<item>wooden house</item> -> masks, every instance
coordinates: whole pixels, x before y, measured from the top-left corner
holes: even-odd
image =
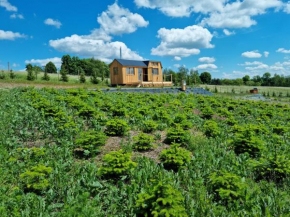
[[[139,86],[145,87],[160,86],[172,86],[172,76],[168,79],[166,79],[162,72],[162,66],[161,62],[157,61],[139,61],[133,60],[115,59],[110,65],[110,73],[111,83],[114,87],[116,85]],[[169,79],[171,81],[165,81]]]

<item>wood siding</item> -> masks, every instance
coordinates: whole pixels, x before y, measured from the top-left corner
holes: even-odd
[[[111,84],[114,85],[119,84],[123,84],[123,80],[122,65],[116,60],[114,60],[110,66],[110,72]],[[117,67],[118,69],[118,74],[116,75],[114,75],[114,68]]]

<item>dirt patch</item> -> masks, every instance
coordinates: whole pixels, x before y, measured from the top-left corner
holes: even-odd
[[[153,149],[145,152],[133,152],[133,158],[142,157],[146,157],[152,159],[158,163],[160,162],[159,159],[160,154],[163,150],[171,148],[170,147],[170,146],[166,144],[163,144],[159,145]]]

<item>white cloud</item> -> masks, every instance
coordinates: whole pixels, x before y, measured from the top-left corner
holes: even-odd
[[[125,43],[118,41],[111,41],[113,37],[109,34],[115,34],[117,35],[127,33],[131,33],[135,31],[139,27],[144,27],[148,25],[148,22],[144,20],[142,16],[138,14],[133,14],[127,9],[118,6],[116,2],[113,5],[109,6],[107,11],[103,12],[98,18],[98,22],[100,23],[100,29],[95,29],[88,35],[79,35],[75,34],[71,36],[55,40],[50,40],[49,45],[55,49],[62,52],[74,54],[87,57],[93,57],[99,59],[103,61],[108,62],[115,58],[119,58],[120,52],[120,46],[122,49],[122,58],[127,59],[143,60],[144,59],[136,52],[127,47]]]
[[[204,63],[204,62],[208,63],[212,63],[216,61],[215,58],[211,57],[201,57],[201,59],[200,57],[198,61]]]
[[[176,68],[178,68],[182,65],[178,64],[174,64],[175,69]]]
[[[16,68],[20,66],[19,64],[15,63],[13,63],[12,66],[14,68]]]
[[[58,68],[62,67],[61,66],[61,62],[62,64],[61,58],[55,57],[54,58],[42,59],[38,59],[26,60],[25,63],[28,64],[34,64],[42,66],[44,66],[49,62],[53,62],[56,66]]]
[[[256,65],[260,65],[264,64],[261,62],[255,61],[253,62],[246,62],[243,64],[238,64],[242,66],[249,66]]]
[[[276,52],[288,54],[290,54],[290,50],[287,50],[283,48],[279,48]]]
[[[15,40],[17,38],[23,38],[27,37],[26,35],[15,32],[9,31],[0,30],[0,40]]]
[[[47,19],[43,22],[47,25],[50,25],[55,27],[59,29],[61,27],[62,23],[60,21],[51,19],[52,18],[49,18]]]
[[[11,17],[9,18],[14,19],[18,19],[16,18],[20,19],[24,19],[24,16],[21,14],[17,14],[15,13],[9,16]]]
[[[142,7],[161,10],[160,11],[168,16],[175,17],[189,17],[193,13],[202,14],[204,18],[201,22],[202,25],[207,25],[216,28],[246,28],[256,24],[257,22],[252,18],[258,15],[265,14],[268,9],[280,9],[283,5],[282,0],[237,0],[235,1],[223,0],[157,0],[133,0],[138,7]],[[288,5],[286,11],[288,11]]]
[[[290,14],[290,1],[288,1],[288,2],[284,4],[284,12],[288,14]]]
[[[264,64],[260,64],[260,65],[253,67],[246,67],[245,69],[249,71],[254,71],[262,69],[267,69],[270,67],[268,65]]]
[[[151,53],[152,55],[165,56],[174,56],[187,57],[191,55],[195,55],[200,53],[200,48],[211,48],[215,47],[211,43],[213,36],[207,29],[196,25],[192,25],[194,26],[189,26],[183,29],[169,29],[163,28],[159,29],[157,37],[161,39],[161,42],[159,46],[155,48],[152,48]]]
[[[18,8],[17,10],[17,7],[14,6],[9,3],[8,0],[0,0],[0,7],[4,7],[7,11],[12,11],[17,12]]]
[[[223,30],[223,31],[226,36],[235,35],[236,34],[235,31],[230,31],[226,29]]]
[[[248,58],[260,58],[263,56],[257,51],[248,51],[243,53],[242,52],[242,56]]]
[[[59,51],[63,52],[76,54],[81,56],[92,57],[108,62],[115,58],[119,58],[120,50],[120,46],[122,49],[122,58],[129,59],[142,60],[143,58],[133,51],[126,46],[123,42],[115,41],[116,42],[105,41],[96,37],[90,36],[92,35],[87,36],[71,35],[73,36],[62,38],[63,39],[51,40],[49,42],[50,46]]]
[[[102,13],[97,19],[97,20],[100,25],[102,30],[108,34],[119,35],[126,33],[132,33],[136,31],[138,27],[147,27],[149,23],[148,21],[144,21],[146,20],[140,15],[139,14],[130,12],[128,9],[120,7],[117,3],[113,3],[115,4],[108,6],[108,7],[107,11],[102,12]]]
[[[266,52],[265,50],[264,55],[266,58],[268,57],[270,53],[267,51]]]
[[[176,56],[175,55],[174,60],[179,61],[183,58],[180,58],[182,57]]]
[[[214,64],[201,64],[203,65],[198,65],[195,69],[199,70],[212,69],[217,69],[218,67]]]

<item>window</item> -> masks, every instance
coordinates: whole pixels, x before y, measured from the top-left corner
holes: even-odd
[[[127,75],[134,75],[134,68],[132,68],[128,67],[127,70]]]
[[[155,62],[150,63],[153,65],[151,66],[158,66],[158,64],[159,63]]]
[[[118,75],[118,67],[114,67],[113,70],[114,75]]]
[[[158,69],[152,69],[153,71],[153,75],[158,75]]]

